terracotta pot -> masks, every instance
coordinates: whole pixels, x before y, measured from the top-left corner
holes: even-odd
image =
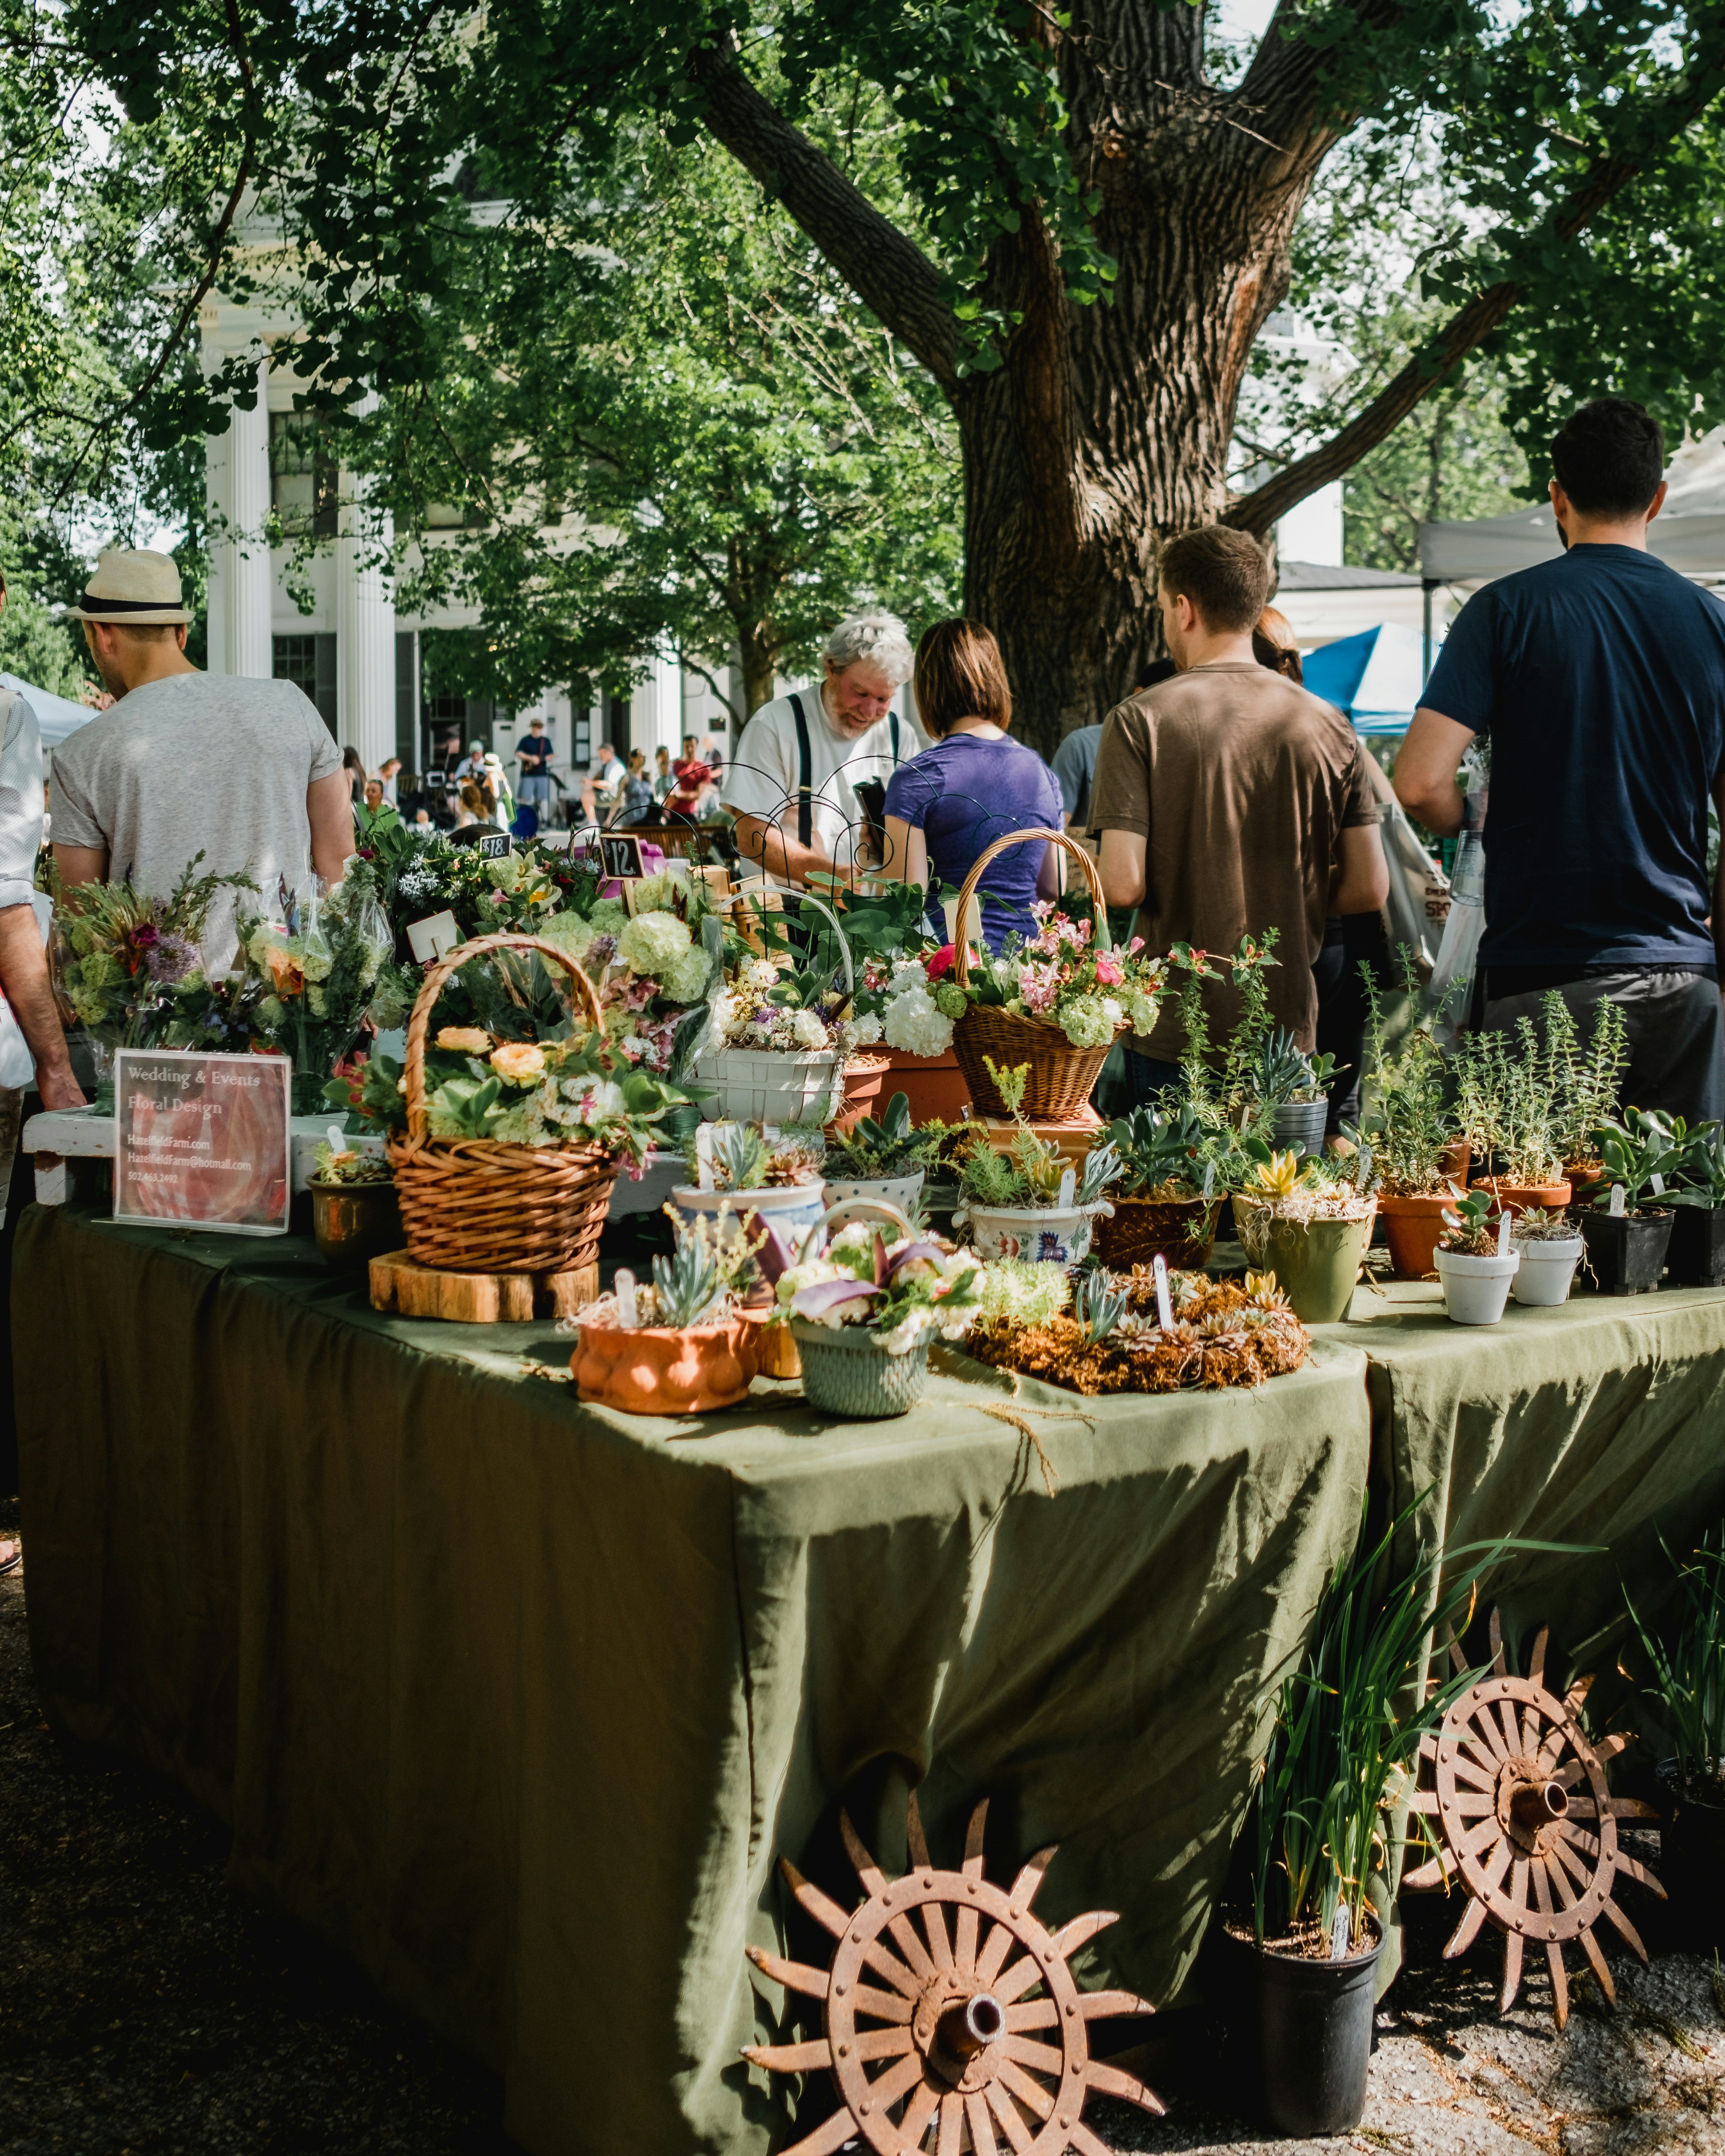
[[[310,1183],[313,1231],[320,1255],[332,1265],[356,1265],[404,1246],[405,1240],[398,1196],[393,1182],[363,1183],[326,1183],[314,1178]]]
[[[1434,1273],[1435,1245],[1444,1231],[1443,1210],[1455,1201],[1445,1193],[1401,1196],[1381,1193],[1378,1203],[1395,1277],[1404,1280],[1421,1280]]]
[[[1572,1194],[1571,1203],[1579,1205],[1590,1203],[1595,1192],[1606,1186],[1606,1179],[1603,1162],[1597,1158],[1579,1158],[1564,1162],[1564,1174],[1570,1183]]]
[[[1158,1253],[1170,1269],[1200,1270],[1209,1263],[1214,1244],[1219,1199],[1157,1199],[1114,1195],[1112,1215],[1099,1214],[1095,1225],[1095,1243],[1104,1263],[1111,1270],[1126,1272],[1136,1265],[1151,1266]],[[1193,1223],[1199,1226],[1197,1236],[1188,1233]]]
[[[746,1396],[757,1370],[757,1330],[740,1317],[724,1324],[683,1329],[583,1324],[571,1364],[581,1400],[639,1414],[669,1415],[705,1413],[734,1405]]]
[[[802,1364],[796,1339],[789,1327],[768,1324],[770,1310],[745,1310],[742,1314],[751,1332],[757,1376],[781,1380],[798,1378],[802,1373]]]
[[[1457,1138],[1444,1149],[1440,1160],[1440,1172],[1460,1188],[1466,1188],[1471,1156],[1471,1142],[1464,1138]]]
[[[912,1124],[920,1125],[933,1120],[957,1123],[971,1101],[968,1086],[952,1050],[939,1057],[925,1057],[885,1046],[877,1051],[887,1058],[890,1077],[883,1079],[882,1088],[888,1099],[895,1091],[906,1093]]]
[[[828,1127],[846,1136],[850,1135],[862,1116],[873,1116],[880,1105],[883,1081],[891,1065],[886,1055],[869,1052],[853,1056],[845,1067],[845,1095],[839,1114]]]
[[[1507,1211],[1514,1219],[1530,1208],[1543,1208],[1552,1212],[1567,1207],[1571,1199],[1571,1184],[1566,1180],[1540,1185],[1517,1185],[1504,1178],[1488,1177],[1477,1179],[1471,1188],[1491,1191],[1494,1200],[1490,1217],[1496,1219],[1500,1212]]]

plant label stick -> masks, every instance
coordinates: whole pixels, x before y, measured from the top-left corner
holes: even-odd
[[[1168,1270],[1165,1258],[1160,1251],[1154,1257],[1153,1269],[1159,1325],[1164,1332],[1172,1332],[1173,1318],[1168,1283]]]
[[[1212,1198],[1216,1165],[1213,1160],[1206,1163],[1202,1189],[1202,1197],[1206,1203]]]
[[[1651,1190],[1655,1195],[1663,1195],[1665,1192],[1665,1183],[1662,1174],[1656,1173],[1649,1178]]]
[[[1074,1169],[1069,1167],[1065,1169],[1060,1180],[1057,1204],[1061,1208],[1070,1208],[1073,1204],[1076,1185],[1076,1174]]]
[[[619,1324],[625,1328],[634,1329],[639,1324],[635,1278],[628,1269],[619,1269],[614,1276],[614,1289],[617,1303]]]
[[[1351,1939],[1351,1921],[1349,1911],[1345,1902],[1337,1909],[1332,1928],[1330,1958],[1333,1960],[1346,1958]]]
[[[1620,1183],[1614,1183],[1611,1188],[1609,1201],[1609,1217],[1621,1218],[1625,1216],[1625,1187]]]
[[[713,1125],[704,1121],[697,1127],[696,1134],[697,1187],[703,1189],[713,1188],[712,1137]]]
[[[1497,1249],[1497,1255],[1501,1258],[1508,1255],[1511,1233],[1513,1217],[1506,1211],[1501,1214],[1498,1224]]]

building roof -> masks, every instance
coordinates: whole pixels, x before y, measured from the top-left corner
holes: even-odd
[[[1279,564],[1277,591],[1320,591],[1419,586],[1422,579],[1416,574],[1347,565],[1316,564],[1284,561]]]

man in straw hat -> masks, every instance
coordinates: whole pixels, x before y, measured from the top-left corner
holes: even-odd
[[[108,549],[70,617],[80,620],[96,668],[117,702],[58,747],[53,762],[54,857],[64,883],[121,880],[150,896],[166,896],[201,848],[205,872],[250,872],[270,909],[282,875],[293,886],[312,868],[331,884],[339,880],[354,844],[350,793],[339,750],[312,703],[290,682],[203,674],[184,657],[187,622],[177,564],[160,552]],[[212,911],[203,957],[212,978],[226,972],[237,943],[233,894],[223,891]]]

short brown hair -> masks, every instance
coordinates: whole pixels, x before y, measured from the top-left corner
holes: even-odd
[[[924,633],[916,652],[914,691],[919,721],[931,737],[941,738],[960,720],[971,716],[1004,727],[1010,726],[1012,696],[1001,653],[991,632],[980,624],[962,617],[935,623]]]
[[[1240,633],[1253,629],[1265,608],[1272,581],[1270,565],[1260,547],[1248,533],[1226,526],[1211,526],[1183,533],[1163,545],[1159,562],[1159,579],[1174,595],[1187,598],[1211,633]]]

